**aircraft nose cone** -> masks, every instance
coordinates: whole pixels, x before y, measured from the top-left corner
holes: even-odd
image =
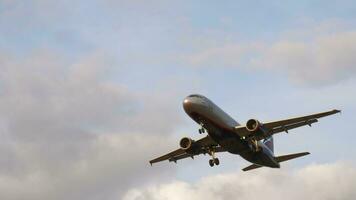
[[[192,110],[194,106],[194,104],[191,98],[188,97],[184,99],[183,103],[183,107],[185,111],[185,112],[189,114]]]

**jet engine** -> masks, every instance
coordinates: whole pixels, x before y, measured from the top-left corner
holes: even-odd
[[[247,121],[246,125],[246,129],[250,132],[254,134],[261,135],[265,135],[267,132],[267,130],[265,129],[263,124],[257,120],[255,119],[251,119]]]
[[[181,139],[180,142],[180,147],[184,150],[188,150],[192,148],[193,144],[195,141],[190,138],[186,137],[185,137]]]
[[[182,138],[179,143],[181,149],[183,149],[186,153],[190,154],[194,154],[198,152],[199,151],[199,147],[195,142],[195,141],[190,138],[186,137],[184,138]]]

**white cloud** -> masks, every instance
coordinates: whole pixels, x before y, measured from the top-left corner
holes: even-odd
[[[208,200],[223,199],[272,199],[276,200],[289,199],[312,199],[316,200],[329,199],[337,199],[350,200],[356,198],[356,192],[353,187],[356,183],[356,169],[353,165],[344,163],[335,163],[333,164],[313,165],[294,171],[290,171],[267,169],[262,169],[247,173],[241,172],[217,175],[205,178],[195,183],[191,183],[176,181],[167,184],[155,185],[149,187],[132,189],[124,196],[123,200],[138,200],[183,199],[204,199]]]

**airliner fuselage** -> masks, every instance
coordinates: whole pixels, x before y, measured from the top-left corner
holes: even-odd
[[[234,127],[241,125],[220,108],[209,99],[201,95],[190,95],[184,99],[183,103],[183,107],[185,111],[191,118],[205,129],[206,129],[210,137],[220,145],[227,151],[233,154],[237,154],[250,162],[257,164],[274,168],[278,168],[280,167],[279,163],[275,161],[273,151],[266,146],[264,142],[258,141],[258,145],[261,150],[257,152],[253,150],[248,142],[239,137],[234,131]]]

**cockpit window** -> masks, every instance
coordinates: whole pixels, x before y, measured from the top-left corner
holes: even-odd
[[[192,97],[203,98],[203,96],[196,94],[191,94],[193,95],[189,95],[188,97]]]

